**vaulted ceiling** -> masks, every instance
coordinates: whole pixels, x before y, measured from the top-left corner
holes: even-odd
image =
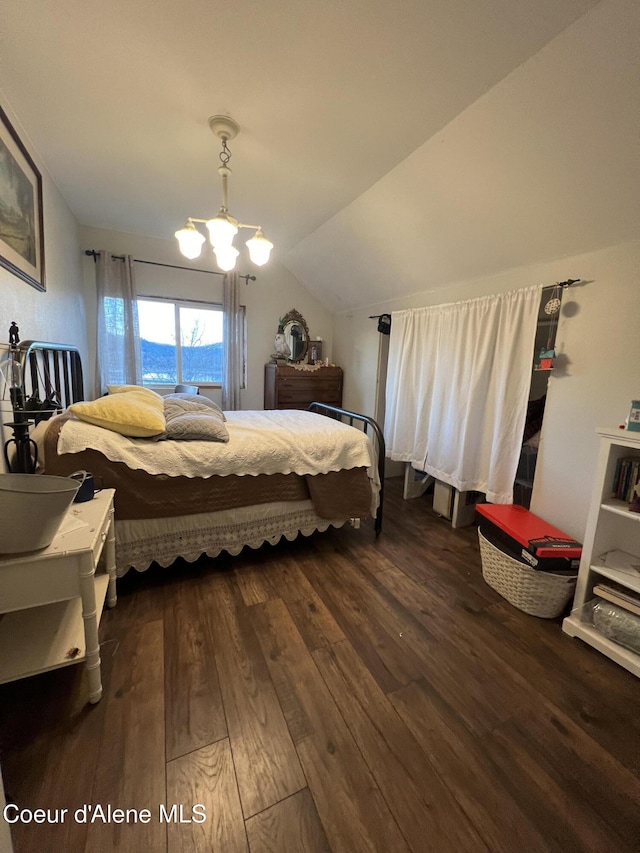
[[[11,106],[80,224],[169,239],[186,218],[214,216],[220,203],[218,164],[219,143],[208,130],[207,117],[218,112],[233,115],[242,130],[231,146],[230,211],[242,221],[259,222],[276,245],[274,255],[334,312],[432,288],[518,265],[635,238],[640,223],[637,162],[640,7],[635,0],[397,0],[235,2],[231,7],[205,0],[110,0],[58,0],[54,4],[24,0],[3,4],[0,31],[0,100]]]

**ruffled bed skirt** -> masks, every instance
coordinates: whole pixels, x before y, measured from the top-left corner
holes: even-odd
[[[277,502],[216,512],[158,519],[124,520],[115,522],[117,575],[121,577],[131,568],[144,572],[154,561],[166,567],[180,557],[191,563],[204,554],[214,558],[224,551],[236,556],[245,546],[256,549],[266,542],[276,544],[284,535],[290,542],[300,534],[307,536],[318,530],[325,531],[329,526],[342,527],[346,520],[329,520],[321,518],[316,514],[310,500],[294,502]]]

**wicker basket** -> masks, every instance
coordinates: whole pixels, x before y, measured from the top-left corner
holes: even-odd
[[[544,571],[537,571],[510,557],[486,539],[479,528],[478,532],[482,565],[483,577],[488,584],[515,607],[530,615],[545,618],[553,618],[559,616],[574,593],[577,576],[560,575]]]

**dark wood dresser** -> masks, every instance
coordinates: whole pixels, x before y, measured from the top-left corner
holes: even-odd
[[[342,403],[343,370],[339,367],[320,367],[314,370],[297,369],[287,365],[278,365],[274,363],[265,364],[264,409],[306,409],[311,402],[317,401],[340,407]]]

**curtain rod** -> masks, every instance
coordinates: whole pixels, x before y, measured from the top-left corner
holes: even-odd
[[[581,281],[581,279],[567,279],[566,281],[561,282],[557,282],[553,285],[545,286],[541,290],[549,290],[559,286],[565,289]],[[382,315],[369,315],[369,319],[379,319]]]
[[[557,282],[553,285],[544,286],[542,289],[545,290],[552,289],[559,286],[565,289],[581,281],[581,279],[568,279],[565,281]]]
[[[212,270],[206,270],[187,267],[176,265],[145,260],[134,258],[134,262],[181,270],[191,271],[224,276],[225,273]],[[246,285],[250,281],[256,281],[256,276],[247,274],[238,276],[245,280]],[[85,250],[85,255],[93,257],[95,263],[98,257],[98,251],[94,250]],[[124,260],[126,256],[116,255],[112,255],[112,259],[117,260]]]

